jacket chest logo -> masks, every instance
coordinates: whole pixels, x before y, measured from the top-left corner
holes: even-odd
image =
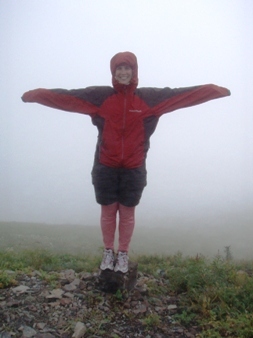
[[[137,113],[141,113],[142,111],[143,110],[139,110],[135,109],[137,110],[129,110],[129,112]]]

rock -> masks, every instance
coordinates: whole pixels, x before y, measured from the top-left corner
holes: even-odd
[[[60,304],[63,306],[64,306],[68,305],[72,303],[72,300],[69,298],[63,298],[60,300]]]
[[[177,305],[176,305],[170,304],[172,305],[168,305],[167,309],[169,310],[173,310],[177,309]]]
[[[93,275],[90,273],[85,272],[83,273],[82,273],[80,277],[81,279],[86,281],[91,280],[93,279]]]
[[[80,283],[80,279],[76,278],[74,278],[71,283],[67,284],[66,283],[63,287],[63,289],[66,291],[72,291],[76,290]]]
[[[36,301],[36,297],[28,295],[25,299],[26,301],[26,303],[34,303]]]
[[[0,338],[10,338],[13,336],[8,332],[4,332],[6,331],[0,333]]]
[[[45,297],[48,299],[58,299],[62,298],[62,296],[64,293],[65,292],[61,289],[55,289],[53,290],[52,290],[48,296]]]
[[[137,314],[141,313],[145,313],[147,310],[147,306],[143,303],[139,304],[138,304],[135,310],[133,310],[133,313],[137,315]]]
[[[34,337],[37,333],[34,329],[28,326],[23,326],[21,329],[21,331],[23,331],[22,337],[25,338],[27,338]]]
[[[43,330],[46,326],[46,323],[40,322],[42,323],[37,323],[37,327],[39,330]]]
[[[173,331],[177,333],[183,333],[184,329],[180,327],[173,327],[172,331]]]
[[[73,291],[77,289],[77,286],[75,284],[69,283],[71,284],[67,284],[63,286],[63,289],[67,291]]]
[[[152,297],[151,299],[150,297],[150,303],[154,305],[155,306],[162,306],[163,304],[161,299],[156,297]]]
[[[41,334],[37,334],[33,337],[36,338],[55,338],[55,336],[49,333],[39,333]]]
[[[17,294],[21,294],[27,292],[27,290],[31,289],[29,287],[24,285],[19,285],[21,286],[18,286],[12,289],[13,292]]]
[[[124,274],[120,272],[116,272],[109,270],[101,270],[100,274],[98,278],[98,286],[102,291],[112,293],[116,293],[118,289],[119,290],[125,290],[129,291],[133,289],[136,283],[137,279],[137,270],[138,264],[133,262],[129,261],[129,271],[125,274]]]
[[[87,285],[87,282],[85,282],[82,280],[80,280],[80,282],[78,286],[80,290],[85,290]]]
[[[67,293],[64,293],[64,297],[68,298],[73,299],[74,297],[73,293],[69,292],[65,292]]]
[[[143,300],[143,295],[141,291],[139,289],[136,288],[132,290],[131,293],[131,300],[134,301]]]
[[[13,300],[6,303],[7,308],[8,307],[10,307],[17,308],[19,306],[20,302],[21,301]]]
[[[84,335],[86,331],[86,325],[85,327],[84,323],[80,322],[77,322],[75,326],[74,333],[72,336],[74,338],[81,338],[83,335],[84,337]]]
[[[172,294],[168,291],[163,294],[156,294],[154,285],[166,287],[165,281],[161,276],[155,277],[146,273],[137,273],[137,264],[129,261],[129,272],[125,274],[111,272],[107,273],[99,271],[91,273],[77,273],[72,270],[67,270],[58,275],[57,287],[53,289],[51,284],[37,276],[37,272],[18,275],[19,286],[0,289],[0,338],[20,337],[25,338],[70,338],[73,333],[73,338],[81,338],[89,335],[93,337],[133,337],[134,333],[138,332],[138,336],[148,338],[160,338],[164,337],[177,338],[182,337],[195,338],[201,329],[191,327],[186,329],[177,324],[176,328],[173,316],[178,310],[179,297]],[[146,328],[141,324],[143,319],[150,314],[159,315],[160,321],[159,326]],[[72,328],[73,322],[76,323],[76,327]],[[117,290],[121,291],[114,294]]]
[[[139,290],[138,291],[142,296],[147,295],[148,295],[148,289],[146,285],[145,284],[141,287],[136,287],[135,290]]]
[[[167,309],[164,307],[157,307],[159,306],[155,307],[155,311],[160,314]]]
[[[71,269],[63,271],[63,274],[66,279],[70,282],[71,282],[76,278],[75,275],[75,271]]]
[[[71,282],[72,285],[79,286],[80,282],[80,279],[76,278]]]
[[[187,338],[193,338],[196,336],[188,332],[186,332],[184,333]]]

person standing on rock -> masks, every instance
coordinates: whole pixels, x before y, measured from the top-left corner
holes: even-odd
[[[22,97],[23,102],[36,102],[54,108],[91,116],[92,123],[98,128],[98,136],[92,172],[92,181],[95,191],[96,200],[101,206],[101,225],[104,247],[103,257],[100,267],[101,271],[107,269],[126,273],[128,269],[128,252],[135,224],[135,209],[141,198],[143,190],[147,183],[146,158],[149,147],[150,138],[154,131],[161,116],[178,109],[200,104],[213,99],[225,97],[231,95],[228,89],[211,84],[182,88],[137,88],[138,82],[138,66],[136,56],[130,52],[120,52],[113,56],[110,62],[113,87],[107,86],[94,86],[76,90],[54,89],[37,89],[26,92]],[[117,214],[119,218],[118,226],[119,232],[119,242],[116,259],[114,255],[114,245],[117,222]]]

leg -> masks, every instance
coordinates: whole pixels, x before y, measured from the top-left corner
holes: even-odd
[[[119,187],[119,245],[117,258],[114,270],[116,272],[121,271],[119,272],[126,273],[128,270],[128,252],[130,243],[134,229],[135,223],[135,207],[139,202],[144,188],[146,184],[146,172],[145,165],[140,168],[130,169],[125,169],[121,170],[120,174]]]
[[[134,229],[135,223],[135,207],[127,207],[121,204],[119,204],[119,246],[118,251],[128,252],[130,243]]]
[[[133,232],[135,223],[135,207],[139,202],[141,198],[142,192],[146,184],[146,170],[144,166],[140,168],[130,169],[124,169],[120,172],[119,189],[119,251],[123,251],[128,252],[129,246]]]
[[[106,249],[110,249],[114,251],[114,242],[116,227],[116,219],[118,208],[118,204],[117,202],[109,205],[102,205],[101,208],[101,227],[103,239],[104,247]]]
[[[101,227],[104,245],[104,249],[102,261],[100,267],[101,270],[107,270],[105,269],[113,270],[114,268],[114,242],[116,226],[116,219],[118,208],[118,204],[117,202],[109,205],[102,205],[101,208]]]
[[[114,268],[115,273],[119,271],[125,274],[128,270],[128,254],[129,246],[133,232],[135,223],[134,213],[135,211],[135,207],[127,207],[121,204],[119,204],[119,245],[117,258],[115,267]]]

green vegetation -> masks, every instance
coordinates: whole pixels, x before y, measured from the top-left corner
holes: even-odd
[[[252,337],[253,317],[253,280],[252,276],[253,262],[249,261],[237,262],[232,259],[228,247],[225,258],[218,256],[211,260],[201,256],[193,257],[184,257],[179,253],[173,256],[138,256],[133,259],[139,263],[139,271],[152,277],[146,282],[149,293],[147,297],[161,297],[165,295],[171,295],[180,296],[179,311],[173,316],[173,320],[187,326],[195,325],[201,327],[203,333],[198,336],[204,338],[210,337],[214,338],[223,337]],[[10,251],[0,252],[0,289],[15,285],[15,276],[21,272],[39,271],[42,278],[53,283],[58,272],[65,269],[73,269],[77,272],[85,271],[90,272],[97,270],[100,260],[100,256],[93,256],[81,257],[70,255],[53,254],[47,251],[39,250],[35,251],[25,251],[17,253]],[[148,327],[159,325],[161,321],[158,315],[150,314],[142,323]],[[114,295],[116,300],[123,301],[123,295],[119,292]],[[159,280],[164,281],[159,285]]]
[[[144,325],[148,326],[149,327],[155,326],[155,327],[159,325],[160,323],[160,319],[158,315],[156,314],[151,314],[149,315],[142,321]]]
[[[253,262],[233,262],[231,259],[231,254],[226,246],[226,260],[219,256],[211,261],[203,257],[185,258],[180,254],[175,255],[171,257],[143,256],[138,258],[139,266],[142,271],[150,274],[153,269],[153,274],[157,276],[162,274],[167,282],[168,291],[180,296],[180,303],[181,313],[175,315],[174,319],[186,326],[193,324],[198,325],[203,328],[203,334],[198,337],[252,337],[253,317],[253,280],[252,276],[253,266]],[[152,290],[161,295],[161,289],[155,282]]]
[[[74,255],[68,254],[55,254],[51,252],[40,249],[41,250],[26,250],[17,253],[12,250],[7,250],[3,252],[0,252],[0,270],[15,270],[15,271],[27,269],[49,271],[61,271],[67,269],[72,269],[77,272],[84,271],[91,272],[99,266],[100,261],[100,257],[96,256],[85,256],[79,257]]]

